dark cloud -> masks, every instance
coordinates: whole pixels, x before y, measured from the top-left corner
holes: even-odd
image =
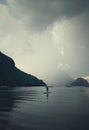
[[[66,42],[61,44],[65,44],[65,50],[64,50],[67,55],[65,63],[69,63],[72,69],[71,71],[76,74],[84,74],[88,73],[89,59],[88,55],[89,55],[89,15],[89,0],[15,0],[11,9],[13,10],[11,11],[13,15],[14,16],[18,19],[23,21],[23,22],[28,28],[32,28],[32,30],[36,30],[38,31],[40,30],[44,30],[48,27],[52,25],[56,22],[61,20],[74,18],[75,16],[79,16],[75,18],[74,21],[78,21],[75,23],[74,24],[72,20],[72,26],[74,26],[74,28],[71,28],[70,33],[68,28],[65,33],[64,31],[65,35],[69,34],[67,37],[67,39],[69,39],[64,41]],[[65,39],[66,36],[63,37]],[[70,47],[69,49],[67,48]],[[70,22],[69,23],[70,25]],[[69,40],[70,39],[72,40]],[[69,71],[70,73],[70,70]]]
[[[14,16],[17,16],[17,18],[25,19],[23,20],[28,23],[25,24],[27,24],[35,29],[44,29],[55,22],[61,19],[67,18],[71,18],[84,12],[89,11],[89,0],[15,0],[14,3]]]
[[[0,0],[0,4],[4,4],[5,6],[7,4],[7,0]]]
[[[84,75],[89,74],[88,72],[89,68],[89,0],[7,0],[9,1],[4,0],[0,0],[0,4],[2,4],[7,5],[9,12],[7,13],[11,14],[11,19],[13,15],[13,17],[16,18],[16,22],[14,23],[7,18],[2,20],[2,23],[6,22],[5,23],[3,27],[1,23],[1,30],[5,30],[1,32],[5,33],[5,31],[8,35],[8,30],[11,30],[11,32],[9,33],[17,35],[20,34],[15,32],[19,31],[22,28],[23,31],[26,26],[28,29],[28,33],[30,29],[32,29],[30,32],[31,34],[32,30],[39,32],[40,30],[44,30],[52,25],[56,22],[66,19],[70,20],[64,27],[64,24],[62,29],[64,29],[62,36],[61,38],[59,35],[61,34],[58,34],[59,32],[56,34],[60,37],[58,38],[61,39],[63,48],[64,50],[65,55],[64,56],[64,61],[62,56],[62,58],[59,58],[61,64],[63,61],[64,63],[69,65],[70,67],[68,73],[72,72],[72,74],[79,75],[77,74]],[[31,44],[27,45],[27,41],[24,41],[23,35],[21,39],[22,39],[23,43],[19,44],[19,39],[17,42],[21,48],[18,47],[18,52],[22,49],[25,51],[21,51],[21,55],[23,53],[34,51],[28,49],[28,46]],[[43,40],[45,41],[46,38],[44,36],[42,40],[34,41],[37,43]],[[16,40],[21,38],[18,37],[18,39],[16,36]],[[19,29],[19,27],[21,23],[21,27]],[[48,42],[47,44],[51,43],[52,42]],[[17,46],[16,43],[15,44],[15,46]],[[60,48],[60,44],[59,42],[59,46]],[[41,47],[41,46],[39,48],[43,49]],[[70,26],[69,27],[69,28],[66,27]],[[48,38],[51,39],[51,37]],[[25,42],[26,46],[24,44]],[[18,22],[19,24],[16,23]],[[59,29],[60,31],[60,28],[58,28]],[[44,33],[43,31],[42,34]],[[35,38],[35,33],[34,36]]]

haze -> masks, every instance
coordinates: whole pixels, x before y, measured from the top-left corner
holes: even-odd
[[[50,79],[51,75],[57,74],[62,70],[69,74],[71,77],[88,76],[89,74],[89,1],[87,0],[0,0],[0,50],[14,59],[17,67],[28,73],[35,75],[42,79],[48,83],[50,83]]]

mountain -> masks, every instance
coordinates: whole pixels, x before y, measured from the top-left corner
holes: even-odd
[[[77,78],[77,79],[73,81],[70,85],[73,86],[82,86],[89,87],[89,85],[88,81],[83,78]]]
[[[46,86],[46,83],[41,80],[40,80],[34,76],[26,73],[22,71],[16,67],[15,68],[15,63],[13,59],[0,52],[0,86],[4,85],[7,86]]]

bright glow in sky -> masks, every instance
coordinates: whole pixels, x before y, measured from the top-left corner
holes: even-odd
[[[61,0],[52,1],[52,0],[47,1],[47,0],[38,1],[34,0],[4,0],[0,0],[0,50],[14,59],[17,67],[28,73],[32,74],[48,82],[50,81],[50,77],[55,73],[59,73],[61,69],[62,70],[69,74],[70,76],[75,77],[89,75],[89,24],[89,11],[88,7],[89,3],[87,0],[85,2],[82,0],[74,1],[76,0],[67,0],[69,1],[64,0],[64,2]]]

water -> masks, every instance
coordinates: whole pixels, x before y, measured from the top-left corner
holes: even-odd
[[[50,88],[50,93],[48,94],[44,94],[45,90],[46,91],[45,87],[20,87],[16,88],[5,88],[0,89],[0,130],[88,130],[89,128],[89,88],[81,87],[54,87]]]

